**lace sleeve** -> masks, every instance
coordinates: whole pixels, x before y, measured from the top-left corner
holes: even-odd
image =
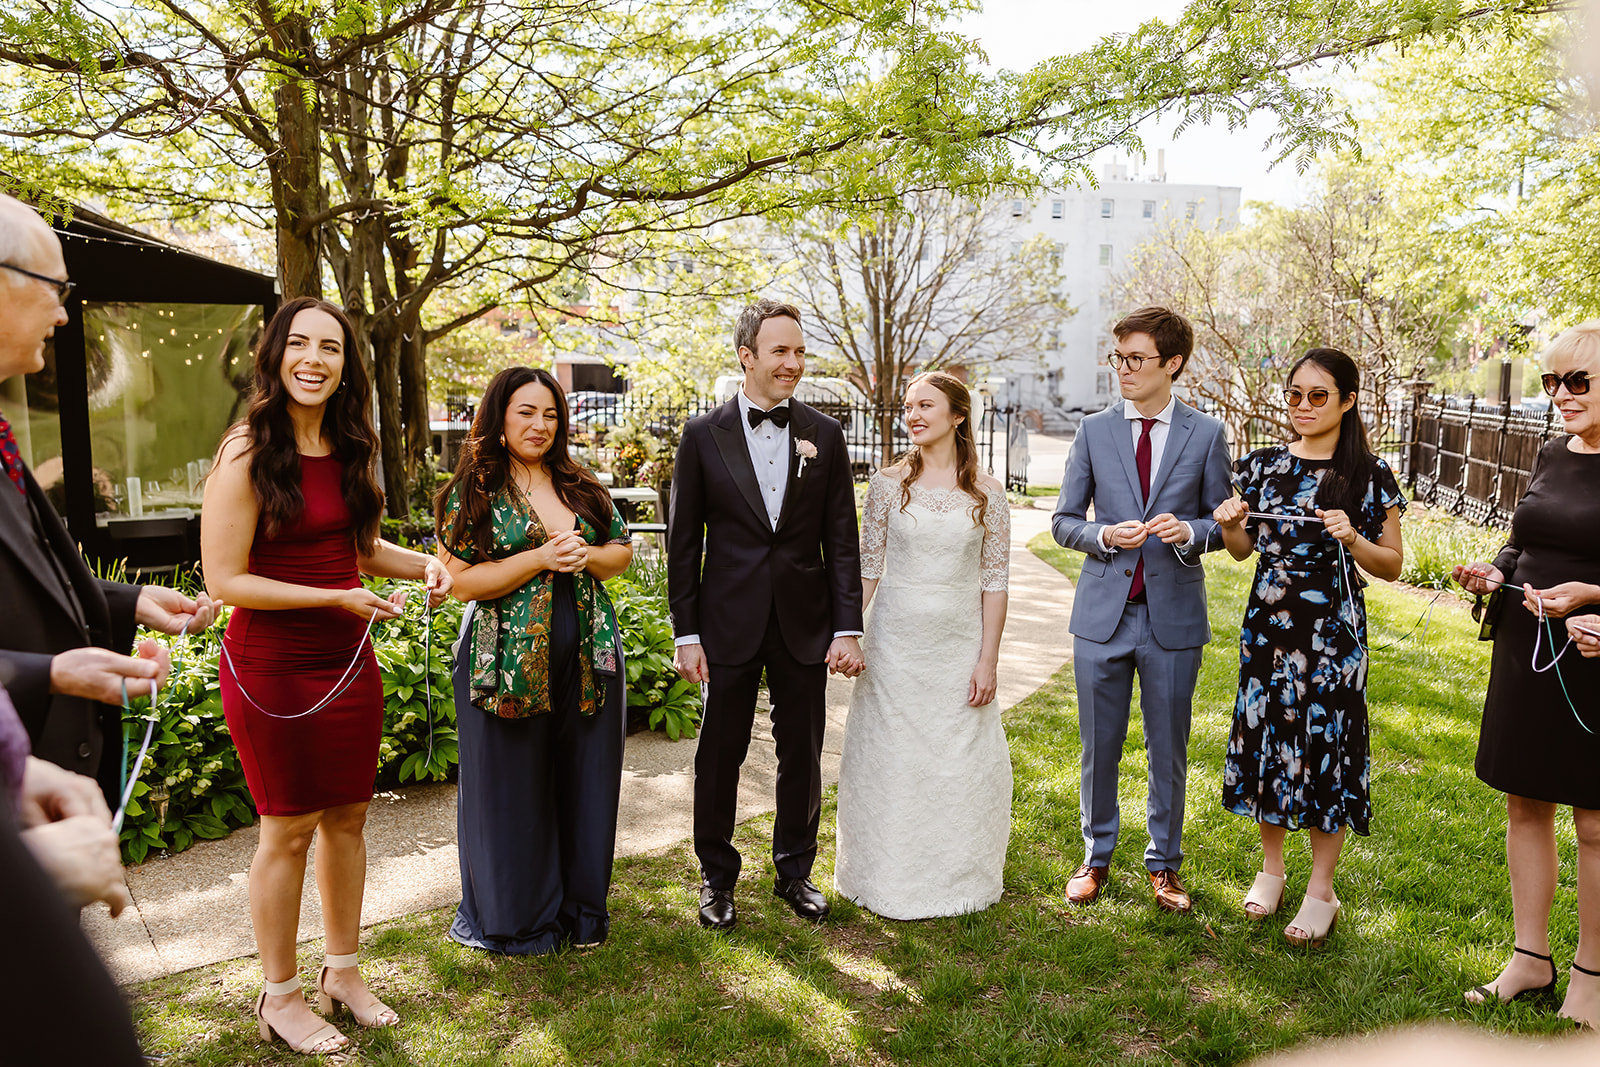
[[[988,501],[984,523],[985,527],[981,552],[981,591],[986,592],[1004,592],[1008,590],[1009,572],[1010,524],[1009,507],[1003,488],[990,488],[988,492]]]
[[[864,503],[861,534],[860,573],[863,579],[877,580],[883,576],[886,551],[887,529],[892,496],[896,496],[898,487],[892,479],[881,473],[875,473],[870,480]]]

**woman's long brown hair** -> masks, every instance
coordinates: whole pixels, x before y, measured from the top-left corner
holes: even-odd
[[[259,501],[266,535],[271,538],[298,518],[304,506],[300,474],[301,461],[288,408],[289,396],[281,374],[293,318],[302,310],[319,309],[334,318],[342,328],[344,362],[338,389],[325,406],[321,428],[343,465],[341,491],[351,517],[351,536],[354,549],[363,556],[371,553],[378,535],[384,498],[372,468],[379,443],[370,418],[371,388],[350,321],[339,306],[309,296],[287,301],[270,320],[257,347],[252,396],[243,424],[248,443],[250,481]]]
[[[946,396],[953,417],[961,419],[954,432],[957,463],[957,486],[975,499],[970,511],[976,525],[983,525],[986,519],[988,498],[978,485],[977,450],[971,412],[971,397],[966,385],[952,374],[942,371],[930,371],[917,376],[907,386],[907,391],[921,383],[931,384]],[[889,470],[905,470],[901,483],[901,511],[910,505],[911,487],[923,473],[923,461],[920,447],[914,447],[890,465]]]
[[[492,501],[510,482],[511,454],[501,440],[507,411],[514,393],[528,384],[541,383],[553,394],[558,414],[557,430],[542,461],[560,500],[589,523],[603,539],[611,527],[613,507],[610,495],[594,474],[573,460],[568,450],[569,412],[564,392],[558,381],[546,370],[519,366],[504,369],[491,380],[474,417],[472,429],[462,448],[456,471],[435,497],[436,534],[451,553],[470,545],[479,561],[491,558],[494,542],[492,526]],[[447,531],[445,507],[455,488],[460,487],[460,509]]]

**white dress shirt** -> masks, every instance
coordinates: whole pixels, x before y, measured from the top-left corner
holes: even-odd
[[[769,419],[762,421],[756,428],[750,425],[748,413],[752,410],[770,410],[789,406],[789,400],[780,401],[773,409],[762,409],[752,401],[741,388],[737,394],[740,423],[765,508],[774,531],[778,525],[786,492],[791,446],[791,437],[788,425],[780,428]],[[675,638],[675,646],[700,643],[700,635],[696,633]],[[862,636],[862,631],[838,631],[832,636]]]
[[[1150,485],[1155,486],[1157,472],[1160,471],[1177,397],[1172,397],[1164,408],[1153,417],[1156,421],[1150,431],[1151,460]],[[1129,424],[1133,446],[1136,454],[1143,428],[1141,420],[1145,419],[1132,401],[1124,400],[1123,415]],[[1104,551],[1114,554],[1117,550],[1109,544],[1110,526],[1102,526],[1099,535],[1099,544]],[[1193,542],[1193,532],[1188,523],[1183,522],[1189,536],[1177,547],[1186,547]]]
[[[764,410],[750,400],[741,387],[737,395],[740,414],[740,422],[763,502],[773,528],[778,524],[786,491],[791,437],[788,426],[778,427],[768,418],[755,427],[750,426],[749,411]],[[789,407],[789,400],[782,400],[770,410]]]

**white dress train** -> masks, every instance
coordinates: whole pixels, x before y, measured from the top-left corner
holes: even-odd
[[[1003,489],[988,490],[985,524],[977,525],[970,510],[976,501],[964,491],[911,487],[911,502],[901,510],[901,482],[880,472],[869,483],[863,515],[861,574],[879,581],[865,620],[866,671],[856,681],[848,717],[838,791],[835,890],[878,915],[903,920],[981,911],[1000,899],[1009,833],[1013,774],[997,702],[976,709],[967,704],[969,682],[982,644],[982,592],[1008,589],[1009,513]]]

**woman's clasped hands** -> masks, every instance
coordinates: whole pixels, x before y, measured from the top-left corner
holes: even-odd
[[[589,546],[581,534],[575,530],[566,530],[551,536],[547,542],[536,551],[543,554],[544,569],[564,573],[580,573],[587,567]]]

